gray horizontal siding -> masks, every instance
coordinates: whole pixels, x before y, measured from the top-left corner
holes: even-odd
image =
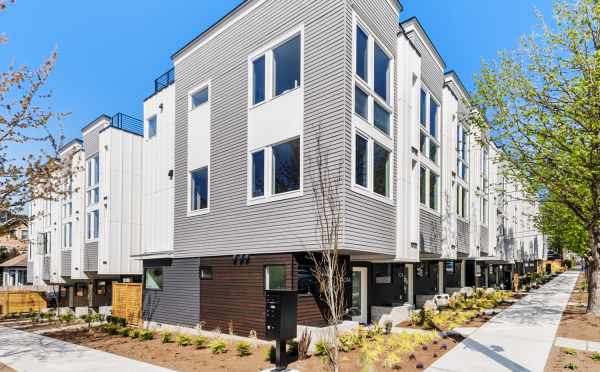
[[[311,165],[316,162],[317,140],[320,131],[323,151],[327,153],[333,168],[339,170],[344,161],[343,128],[350,122],[348,101],[349,81],[347,33],[346,0],[313,0],[307,1],[279,0],[267,2],[217,36],[204,46],[176,65],[175,193],[174,236],[175,257],[221,256],[236,253],[263,253],[306,250],[317,247],[315,239],[315,217],[311,188],[316,173]],[[298,198],[252,206],[246,206],[247,164],[247,61],[248,55],[301,23],[305,26],[304,83],[304,195]],[[206,80],[211,80],[211,125],[210,214],[187,217],[187,91]]]
[[[83,143],[86,159],[94,155],[99,152],[99,133],[103,126],[98,126],[93,130],[87,133],[83,137]]]
[[[480,229],[480,252],[483,254],[489,254],[489,231],[487,227],[481,226]]]
[[[441,225],[442,221],[440,216],[421,208],[419,215],[419,248],[422,253],[434,254],[438,255],[441,254],[441,238],[442,230]]]
[[[61,272],[63,277],[70,277],[71,275],[71,256],[72,258],[71,250],[63,250],[61,253],[61,268],[62,268]]]
[[[429,53],[423,43],[414,31],[408,33],[408,38],[415,46],[421,55],[421,78],[431,92],[438,100],[441,104],[443,96],[444,72],[439,67],[433,57]]]
[[[27,279],[27,283],[33,283],[34,279],[34,265],[33,261],[28,261],[27,264],[27,271],[26,275]]]
[[[469,222],[464,221],[457,218],[457,250],[459,253],[468,254],[470,253],[470,249],[469,245],[470,239],[470,227]]]
[[[49,281],[50,279],[50,256],[45,256],[43,257],[42,276],[42,280]]]
[[[199,274],[200,260],[195,258],[193,259],[172,259],[150,260],[144,261],[144,268],[153,267],[163,267],[163,289],[159,291],[153,290],[144,290],[143,297],[143,319],[154,322],[195,327],[199,322],[200,300],[200,283]]]
[[[98,242],[92,242],[90,243],[85,243],[84,250],[84,272],[98,272]]]

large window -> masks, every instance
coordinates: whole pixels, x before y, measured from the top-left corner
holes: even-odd
[[[87,212],[86,221],[87,239],[90,240],[97,239],[99,235],[99,209]]]
[[[375,193],[382,196],[387,197],[391,196],[390,187],[391,189],[391,152],[386,148],[372,139],[360,134],[356,134],[355,139],[355,150],[354,157],[355,161],[354,168],[354,183]]]
[[[157,115],[153,116],[148,119],[148,137],[149,139],[155,137],[157,132],[157,118],[156,116]]]
[[[86,201],[87,205],[93,205],[99,203],[99,192],[100,172],[100,168],[99,155],[97,154],[91,158],[87,160],[86,169]]]
[[[296,34],[279,43],[266,51],[254,57],[250,60],[251,66],[250,93],[252,106],[269,100],[301,86],[302,82],[302,37],[299,31]]]
[[[145,289],[150,290],[163,290],[163,268],[145,268]]]
[[[465,127],[459,123],[457,127],[457,169],[458,177],[464,181],[467,181],[468,173],[468,163],[469,165],[468,156],[468,138]]]
[[[190,172],[191,186],[191,211],[197,211],[209,208],[208,207],[208,167],[204,167]]]
[[[285,289],[287,288],[286,281],[286,267],[283,265],[265,265],[265,279],[264,277],[265,284],[265,290],[272,290]]]
[[[300,189],[300,142],[299,137],[291,141],[273,146],[273,194],[279,194]]]
[[[488,223],[488,209],[489,187],[489,154],[487,148],[482,148],[481,159],[481,183],[482,187],[481,200],[481,206],[480,210],[481,214],[481,223],[485,225]]]
[[[298,137],[290,140],[258,149],[250,153],[249,184],[249,199],[256,199],[267,198],[279,195],[296,195],[291,193],[301,190],[301,166],[302,168],[300,138]]]
[[[459,184],[457,187],[456,211],[458,216],[464,219],[467,219],[468,215],[468,192],[463,186]]]
[[[70,222],[63,224],[63,247],[66,248],[71,248],[72,246],[72,224],[73,223]]]
[[[439,208],[439,175],[435,172],[428,168],[421,166],[420,171],[420,203],[425,206],[437,211]]]
[[[420,149],[421,153],[435,164],[439,164],[439,150],[440,146],[439,137],[439,105],[430,93],[424,89],[421,89],[420,98]]]
[[[393,110],[391,96],[391,73],[392,59],[372,35],[368,33],[364,27],[357,25],[355,32],[355,68],[356,84],[354,101],[355,105],[354,109],[355,113],[367,122],[387,135],[391,135],[391,114]]]
[[[191,108],[192,110],[208,102],[209,100],[209,89],[210,88],[206,87],[204,88],[191,94]]]

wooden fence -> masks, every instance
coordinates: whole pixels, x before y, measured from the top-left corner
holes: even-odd
[[[14,314],[21,313],[38,312],[47,307],[47,301],[44,292],[20,290],[11,290],[7,291],[0,291],[0,315]]]
[[[112,288],[112,315],[118,317],[125,318],[128,324],[136,325],[140,325],[142,321],[141,315],[142,301],[142,283],[113,283]]]

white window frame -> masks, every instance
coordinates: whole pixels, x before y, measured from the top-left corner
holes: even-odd
[[[395,117],[394,113],[395,101],[394,83],[395,71],[395,60],[394,55],[367,25],[359,17],[356,13],[353,13],[353,42],[352,65],[353,76],[352,99],[352,112],[354,117],[366,123],[384,136],[393,139],[394,135]],[[377,44],[390,60],[388,75],[388,101],[383,100],[375,91],[374,86],[374,56],[375,44]],[[364,33],[368,36],[368,69],[367,71],[368,81],[364,81],[356,72],[357,36],[357,27],[360,27]],[[375,127],[374,116],[375,102],[389,113],[389,134]],[[359,87],[368,97],[368,103],[367,120],[356,113],[355,104],[355,87]]]
[[[151,140],[157,136],[158,132],[158,115],[154,114],[155,115],[152,115],[146,119],[146,127],[147,129],[146,134],[147,132],[146,140]],[[155,130],[154,135],[151,136],[150,133],[150,122],[153,118],[155,122]]]
[[[357,128],[354,128],[352,136],[352,190],[356,192],[376,199],[384,202],[393,206],[394,190],[394,165],[393,152],[388,145],[370,136],[366,133]],[[374,191],[374,147],[375,143],[389,151],[390,160],[389,161],[390,172],[389,183],[389,195],[385,196],[379,194]],[[361,185],[356,183],[356,136],[360,136],[367,141],[367,188]]]
[[[85,228],[85,234],[86,242],[93,242],[98,241],[100,234],[100,210],[97,208],[89,210],[86,211]],[[96,218],[97,218],[98,222],[98,230],[96,231],[94,227],[96,224]],[[93,218],[92,217],[97,210],[97,217]]]
[[[304,24],[297,26],[276,38],[258,50],[249,55],[247,64],[248,74],[248,109],[250,110],[279,98],[304,87],[305,77],[304,71],[305,45]],[[300,37],[300,84],[296,87],[278,95],[275,95],[275,79],[273,66],[274,59],[273,50],[299,35]],[[253,62],[263,56],[265,57],[265,100],[255,104],[253,98],[254,88],[254,79]]]
[[[489,222],[489,156],[489,149],[486,147],[481,147],[481,167],[480,176],[481,180],[480,205],[480,222],[482,226],[488,226]]]
[[[63,224],[63,249],[67,250],[72,248],[72,232],[73,234],[72,227],[72,222],[67,222]]]
[[[303,135],[299,135],[288,138],[269,145],[248,151],[247,160],[247,205],[253,205],[260,204],[299,197],[303,195],[304,177],[304,148]],[[273,181],[274,177],[273,162],[273,147],[291,141],[297,138],[299,139],[300,155],[300,180],[299,189],[277,194],[273,194]],[[252,192],[253,175],[252,172],[252,154],[260,151],[264,151],[264,196],[253,197]]]
[[[85,182],[86,186],[85,201],[85,206],[94,206],[99,204],[101,198],[100,195],[100,178],[101,178],[99,166],[100,165],[99,152],[86,160],[86,177]],[[99,200],[93,201],[93,197],[97,189],[98,199]],[[97,171],[98,177],[95,176]],[[90,184],[90,179],[92,181]]]
[[[211,169],[209,165],[204,166],[189,170],[187,173],[187,206],[188,216],[197,216],[207,214],[210,212],[211,202]],[[202,209],[192,210],[192,173],[196,171],[204,169],[205,167],[207,170],[207,207]]]
[[[418,92],[419,92],[419,113],[418,117],[419,135],[419,142],[421,135],[425,135],[426,139],[424,152],[421,152],[420,145],[419,146],[420,159],[436,172],[440,174],[440,165],[442,161],[442,147],[440,139],[441,131],[441,122],[442,108],[439,101],[431,92],[423,82]],[[437,137],[432,136],[430,132],[431,124],[431,100],[435,101],[438,106],[436,118],[436,131]],[[426,122],[424,126],[420,121],[421,99],[420,101],[421,91],[425,92],[427,97],[426,102]],[[436,161],[433,161],[430,157],[430,147],[432,141],[438,147]]]
[[[426,197],[425,204],[421,203],[420,196],[421,189],[420,174],[420,167],[419,170],[419,198],[418,202],[421,209],[424,209],[433,213],[437,214],[441,214],[441,197],[442,181],[440,173],[436,170],[423,163],[419,165],[426,170],[426,183],[425,187],[426,191]],[[436,203],[437,209],[431,208],[430,188],[431,186],[431,173],[434,173],[438,178],[438,185],[436,195]]]

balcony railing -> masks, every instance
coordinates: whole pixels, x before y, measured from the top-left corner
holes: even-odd
[[[174,83],[175,79],[175,75],[174,68],[173,68],[168,71],[162,75],[160,76],[154,81],[155,85],[155,93],[156,93],[169,86]]]
[[[143,136],[144,126],[143,121],[122,113],[118,113],[113,116],[111,122],[111,126],[138,135]]]

